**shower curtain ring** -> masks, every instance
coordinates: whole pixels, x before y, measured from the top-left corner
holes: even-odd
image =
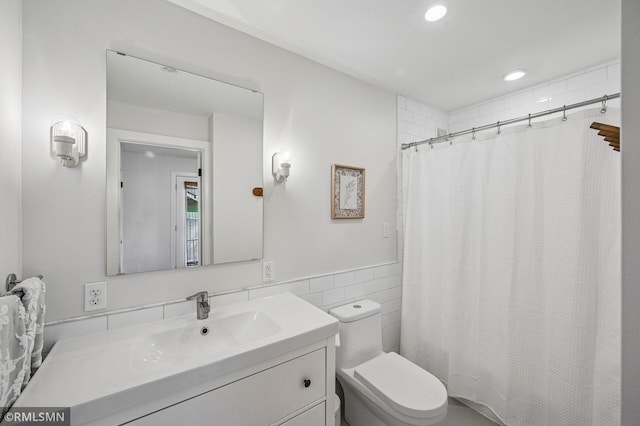
[[[431,149],[433,149],[433,142],[430,141],[429,144]]]
[[[475,128],[476,127],[472,128],[472,140],[474,141],[476,140],[475,133]]]
[[[529,112],[528,117],[528,128],[532,128],[531,119],[531,115]]]
[[[563,114],[562,121],[567,121],[566,112],[566,105],[564,105],[563,108]]]
[[[452,137],[451,133],[448,135],[450,146],[452,146]]]
[[[607,108],[606,104],[608,97],[607,95],[604,95],[602,103],[602,107],[600,111],[603,114],[607,112]]]
[[[497,124],[497,135],[501,135],[501,128],[500,121],[498,121]]]

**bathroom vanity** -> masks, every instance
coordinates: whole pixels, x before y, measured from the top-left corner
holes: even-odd
[[[195,313],[186,316],[57,342],[14,406],[19,407],[70,407],[71,425],[108,425],[121,424],[144,425],[334,425],[334,392],[335,350],[334,337],[338,330],[338,323],[334,318],[288,292],[277,296],[216,308],[206,320],[197,320]]]

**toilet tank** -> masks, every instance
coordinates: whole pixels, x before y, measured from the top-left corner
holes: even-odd
[[[340,346],[336,347],[336,368],[351,368],[368,360],[382,353],[381,307],[377,302],[366,299],[331,309],[329,313],[338,319],[339,325]]]

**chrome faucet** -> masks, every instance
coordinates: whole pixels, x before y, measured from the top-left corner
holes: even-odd
[[[196,300],[197,315],[197,319],[207,319],[210,311],[210,306],[208,302],[208,291],[202,291],[190,296],[185,300]]]

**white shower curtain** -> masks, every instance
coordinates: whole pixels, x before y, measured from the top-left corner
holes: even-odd
[[[565,123],[557,119],[503,130],[501,135],[485,132],[474,141],[461,140],[403,151],[404,247],[401,353],[445,381],[450,396],[461,397],[490,408],[505,424],[526,426],[589,425],[610,426],[620,424],[620,152],[615,152],[589,126],[594,120],[619,126],[619,110],[610,109],[605,115],[590,110],[572,114]]]

